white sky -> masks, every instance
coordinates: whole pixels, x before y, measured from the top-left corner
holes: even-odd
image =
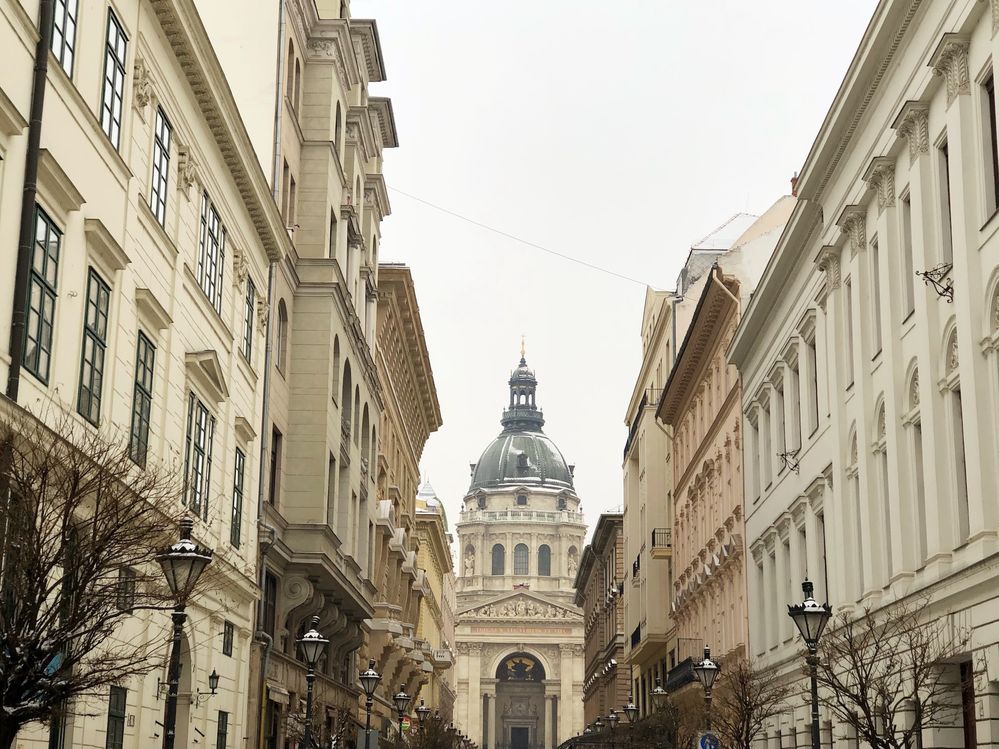
[[[789,188],[789,178],[801,165],[876,5],[875,0],[557,0],[502,2],[466,0],[352,0],[353,16],[376,18],[389,80],[372,91],[392,97],[401,147],[387,154],[384,174],[390,186],[554,250],[615,270],[658,288],[672,288],[689,246],[737,211],[761,212]],[[645,288],[541,253],[446,215],[393,191],[391,216],[383,224],[382,260],[404,261],[412,267],[445,424],[425,449],[422,465],[454,521],[469,481],[469,466],[497,433],[510,369],[516,366],[521,333],[527,336],[528,363],[536,369],[548,433],[576,468],[576,487],[591,524],[601,511],[621,504],[625,412],[641,360],[640,327]]]

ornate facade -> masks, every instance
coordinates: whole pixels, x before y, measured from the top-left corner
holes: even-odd
[[[189,601],[182,647],[176,746],[191,746],[207,735],[212,746],[241,738],[255,721],[247,702],[254,685],[247,667],[253,645],[257,546],[256,512],[264,368],[267,270],[292,250],[258,161],[243,130],[208,37],[190,0],[126,0],[73,4],[75,20],[53,43],[48,65],[37,188],[32,267],[40,268],[43,248],[48,256],[47,274],[28,277],[31,298],[44,294],[51,303],[29,316],[26,345],[13,368],[10,345],[20,210],[27,158],[33,55],[38,37],[38,2],[13,2],[0,5],[0,195],[0,380],[20,383],[0,401],[3,413],[30,414],[51,424],[64,410],[77,428],[125,436],[135,467],[175,471],[180,485],[190,442],[205,460],[188,474],[184,503],[194,522],[193,539],[214,550],[215,585]],[[156,642],[157,667],[71,706],[50,725],[27,728],[14,742],[24,749],[106,746],[112,731],[124,749],[141,749],[161,743],[171,623],[166,611],[140,611],[115,634],[124,640]],[[210,426],[197,435],[190,426],[192,409]],[[209,674],[219,675],[219,693],[206,701]],[[179,503],[165,510],[178,515],[185,509]]]
[[[556,446],[543,433],[544,418],[536,403],[537,380],[523,358],[511,376],[509,405],[502,417],[503,432],[488,446],[472,470],[472,481],[457,525],[461,575],[457,580],[457,684],[456,722],[482,749],[543,747],[551,749],[583,728],[582,700],[584,672],[582,614],[574,604],[573,583],[577,573],[586,529],[573,486],[573,467],[567,464]]]
[[[591,543],[585,547],[574,585],[576,590],[575,603],[583,610],[585,643],[584,718],[586,725],[592,725],[598,718],[605,718],[611,709],[620,710],[628,701],[631,687],[629,675],[624,663],[624,610],[623,601],[624,555],[623,518],[620,513],[603,513],[597,521]]]
[[[891,0],[880,3],[803,167],[798,184],[799,203],[742,320],[730,352],[743,381],[743,422],[747,445],[745,483],[751,654],[792,679],[800,678],[796,656],[801,647],[783,604],[800,600],[801,580],[811,579],[818,601],[828,600],[836,612],[864,613],[901,599],[916,602],[924,618],[969,635],[965,653],[940,667],[952,689],[945,699],[957,707],[949,724],[922,731],[922,747],[996,746],[999,639],[995,632],[997,580],[993,570],[999,538],[997,427],[999,423],[999,242],[996,235],[997,180],[995,76],[999,3]],[[769,726],[770,736],[807,736],[807,709],[801,705]],[[823,744],[852,744],[857,738],[822,711]],[[777,453],[791,451],[793,462],[784,463]]]

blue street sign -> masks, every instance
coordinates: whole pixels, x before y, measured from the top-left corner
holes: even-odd
[[[698,743],[698,749],[720,749],[720,742],[716,735],[709,732],[701,733]]]

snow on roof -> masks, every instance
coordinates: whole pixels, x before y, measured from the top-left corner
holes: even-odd
[[[723,251],[730,249],[733,245],[742,235],[759,217],[748,213],[737,213],[698,242],[691,246],[692,251],[707,250]]]

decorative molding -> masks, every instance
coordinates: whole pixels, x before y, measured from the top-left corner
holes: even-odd
[[[167,329],[172,323],[171,317],[159,302],[151,290],[147,288],[136,288],[135,295],[135,302],[138,315],[154,329],[158,331]]]
[[[221,403],[228,398],[229,392],[225,382],[223,369],[215,351],[211,350],[186,353],[185,361],[188,374],[197,380],[205,394],[217,403]]]
[[[991,31],[993,38],[999,30],[999,0],[989,0],[991,12]]]
[[[920,405],[919,378],[918,369],[914,370],[909,383],[909,408],[912,409],[916,408]]]
[[[84,223],[86,242],[91,257],[110,274],[123,269],[131,262],[129,257],[101,220],[97,218],[87,218]]]
[[[27,125],[27,121],[14,104],[3,91],[0,91],[0,133],[10,136],[19,134]]]
[[[245,251],[239,246],[232,247],[233,263],[233,285],[240,288],[247,278],[248,270],[248,262]]]
[[[855,254],[866,249],[866,211],[862,205],[846,205],[842,211],[836,224],[849,239],[852,253]]]
[[[840,258],[840,248],[828,245],[821,247],[816,262],[817,267],[826,274],[826,280],[829,291],[840,288],[841,283]]]
[[[957,333],[955,329],[951,334],[947,345],[945,365],[945,373],[949,375],[957,371],[959,366],[959,354]]]
[[[85,202],[83,195],[76,187],[58,163],[56,159],[48,149],[42,148],[39,152],[38,174],[37,183],[46,206],[57,211],[64,223],[70,212],[79,210]]]
[[[142,57],[136,56],[135,62],[133,68],[134,73],[133,90],[133,106],[138,112],[143,121],[145,121],[145,110],[152,100],[153,89],[151,72],[148,65]]]
[[[261,334],[265,334],[269,315],[270,307],[265,297],[258,292],[257,299],[256,308],[258,324],[258,329]]]
[[[967,35],[952,33],[945,33],[931,56],[928,66],[932,68],[934,74],[945,78],[947,93],[948,106],[960,95],[970,93],[970,79],[968,61],[969,39]]]
[[[235,431],[238,439],[247,446],[251,442],[256,438],[256,433],[249,420],[242,416],[237,416],[235,420]]]
[[[863,177],[869,188],[877,193],[879,210],[895,206],[895,162],[893,158],[881,156],[873,158]]]
[[[929,148],[928,113],[928,105],[923,102],[911,100],[905,102],[891,126],[896,132],[899,137],[906,139],[909,149],[910,159],[915,159],[921,154],[927,153]]]
[[[178,147],[178,188],[185,193],[185,197],[190,197],[189,190],[194,185],[197,180],[197,172],[198,164],[192,153],[190,146],[182,145]]]

